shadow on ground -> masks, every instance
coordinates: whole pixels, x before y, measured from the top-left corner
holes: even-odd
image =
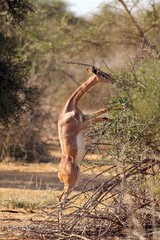
[[[26,171],[20,172],[16,170],[2,170],[4,171],[0,171],[0,188],[10,188],[25,189],[40,190],[53,189],[60,190],[60,192],[63,188],[63,184],[59,181],[57,174],[58,173],[54,171],[52,172],[38,172],[30,171],[32,172]],[[104,180],[104,177],[98,178],[99,179],[94,179],[94,181],[90,181],[94,176],[94,174],[81,174],[79,186],[75,188],[78,191],[82,190],[83,187],[89,180],[90,182],[88,186],[92,187],[93,183],[95,188],[95,185],[100,184],[100,182]]]

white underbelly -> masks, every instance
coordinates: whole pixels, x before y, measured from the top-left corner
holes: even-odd
[[[79,133],[77,136],[77,155],[75,159],[75,161],[78,167],[79,166],[80,166],[85,154],[85,144],[83,138],[82,133]]]

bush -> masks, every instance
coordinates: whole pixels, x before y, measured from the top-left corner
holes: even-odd
[[[0,60],[0,122],[5,126],[9,126],[9,124],[14,122],[18,123],[22,114],[32,109],[33,105],[37,96],[36,94],[37,92],[35,88],[28,86],[27,81],[28,71],[27,66],[22,63],[20,58],[18,55],[16,48],[16,44],[15,40],[4,35],[0,32],[0,49],[1,53]]]

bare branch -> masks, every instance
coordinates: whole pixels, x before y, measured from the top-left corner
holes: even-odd
[[[124,8],[125,10],[132,22],[134,24],[138,31],[140,36],[143,37],[144,37],[144,33],[142,29],[139,25],[136,20],[132,15],[130,10],[128,8],[126,4],[123,0],[118,0],[118,2],[120,2]]]
[[[143,40],[144,44],[147,45],[156,55],[158,59],[160,57],[159,52],[156,45],[150,42],[146,36],[145,37],[145,32],[138,23],[131,13],[132,12],[128,9],[127,5],[124,0],[118,0],[118,2],[122,5],[125,10],[127,14],[131,20],[133,24],[136,28],[138,31],[139,35]]]

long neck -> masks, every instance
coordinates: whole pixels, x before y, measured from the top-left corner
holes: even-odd
[[[78,102],[85,92],[91,88],[91,87],[100,82],[97,78],[97,77],[93,75],[89,77],[80,87],[76,89],[68,100],[68,104],[71,103],[75,105],[77,105]]]

